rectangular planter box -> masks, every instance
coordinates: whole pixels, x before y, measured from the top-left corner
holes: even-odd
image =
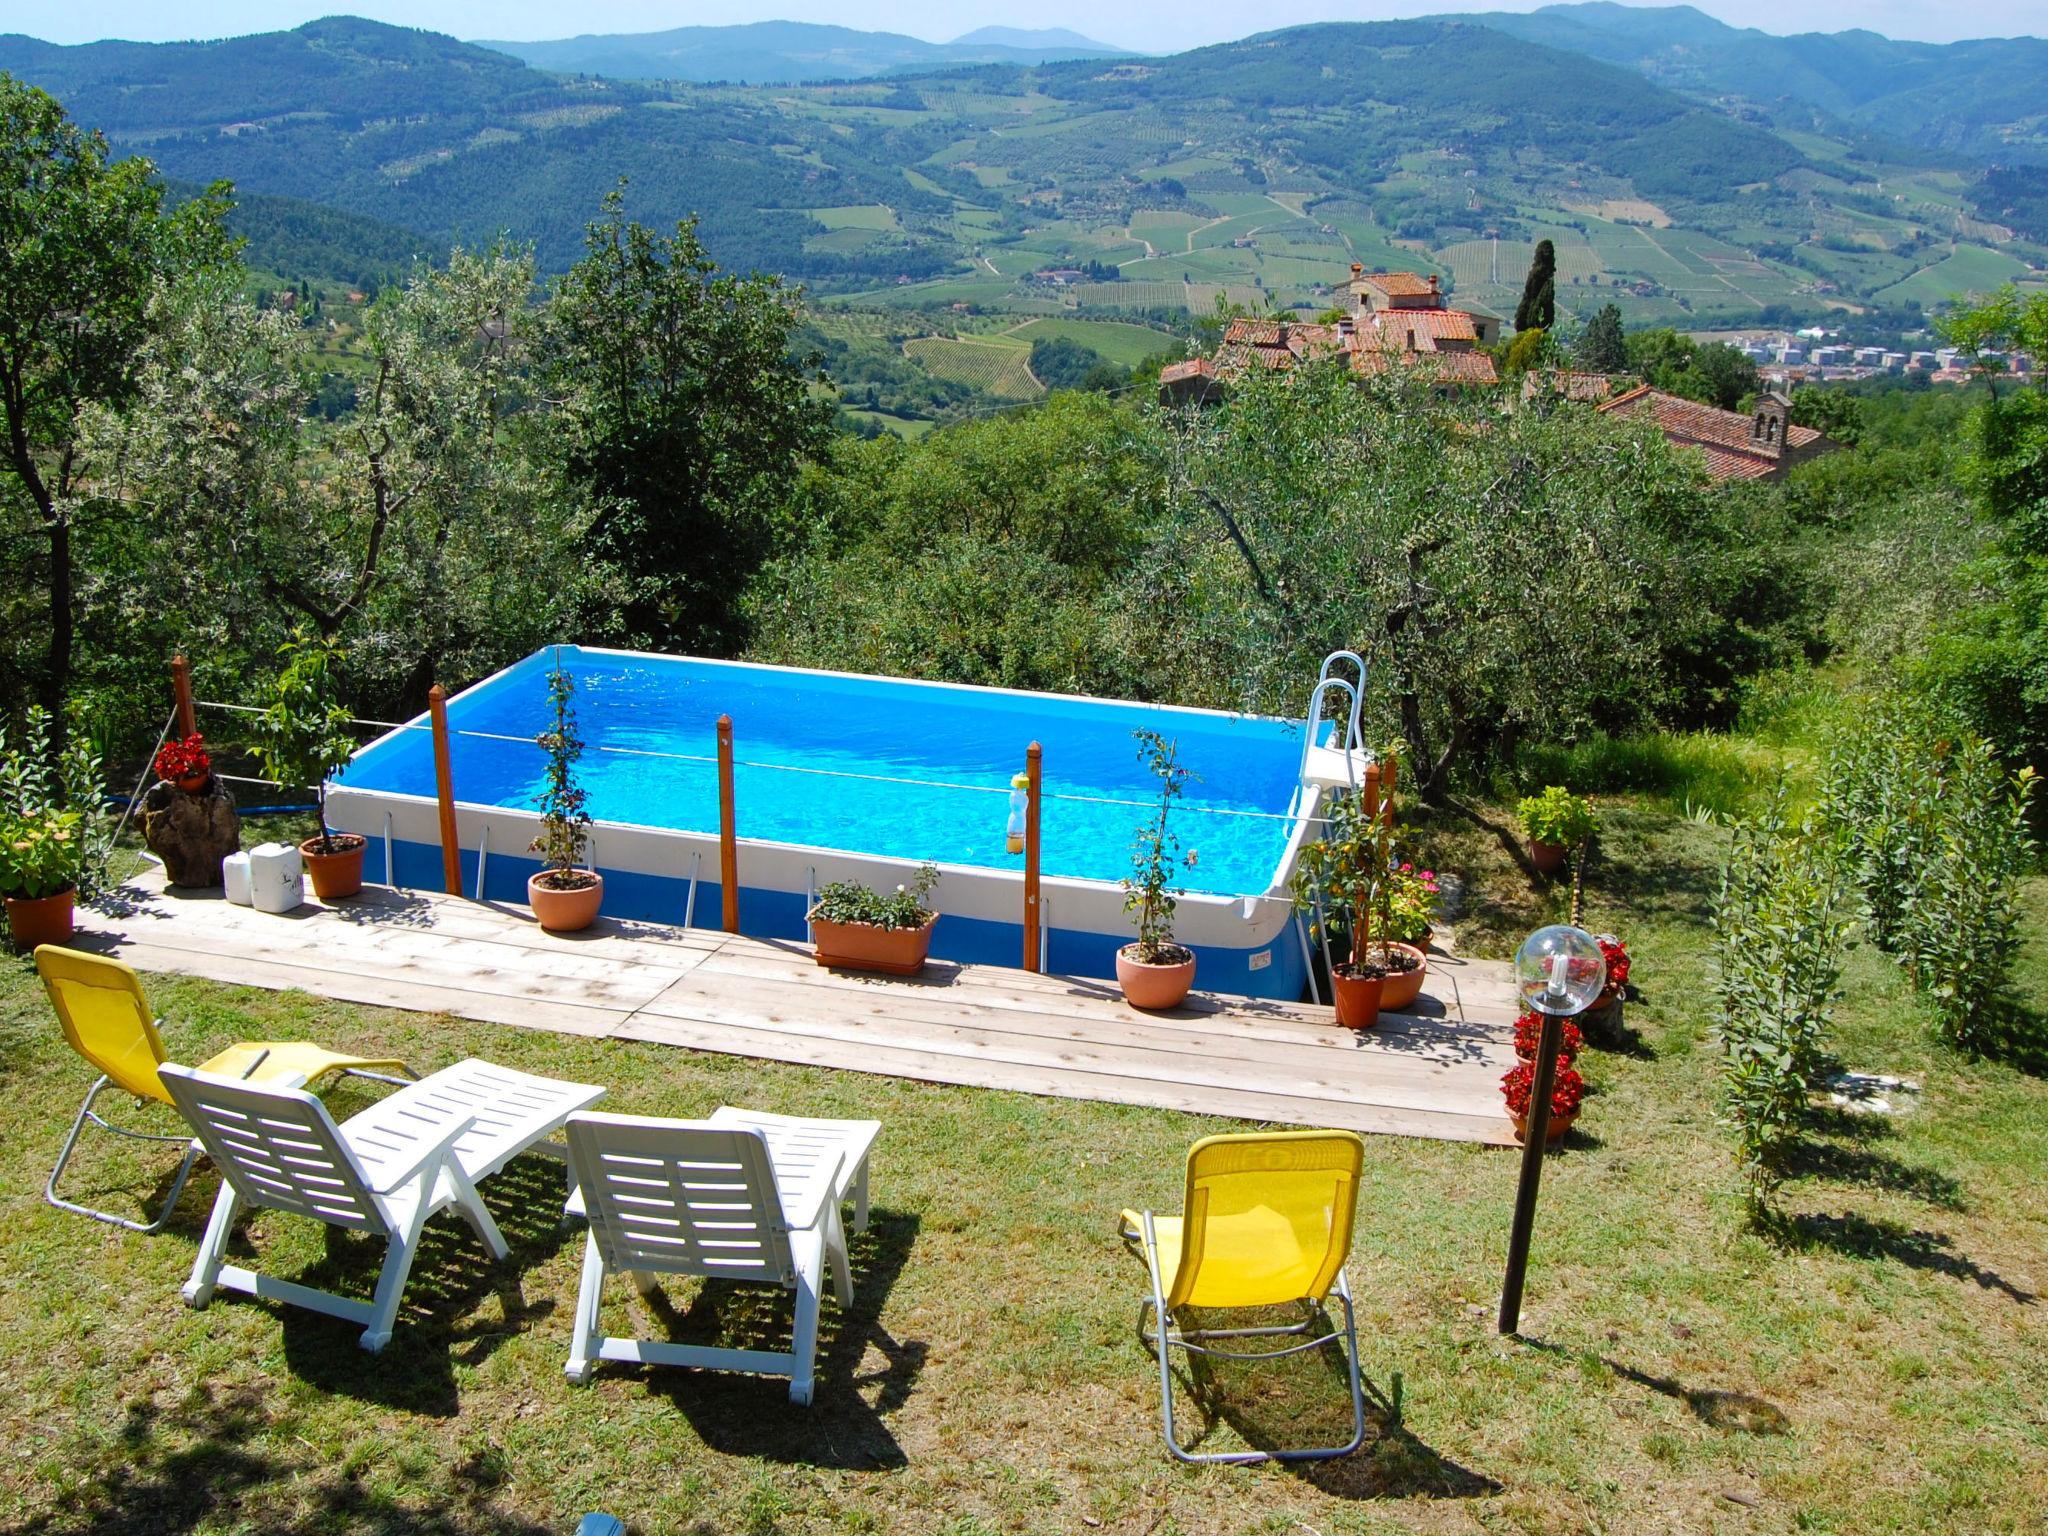
[[[822,966],[907,976],[919,973],[925,965],[938,915],[917,929],[886,929],[863,923],[842,923],[811,917],[816,962]]]

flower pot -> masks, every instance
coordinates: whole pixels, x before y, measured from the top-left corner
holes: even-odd
[[[179,789],[190,795],[198,795],[204,793],[211,778],[211,774],[197,774],[181,777],[176,781]]]
[[[1140,1009],[1159,1010],[1176,1007],[1184,1000],[1192,985],[1196,966],[1195,954],[1183,946],[1177,946],[1186,957],[1181,961],[1158,964],[1147,963],[1137,957],[1138,945],[1120,947],[1115,956],[1116,975],[1127,1002]]]
[[[327,839],[330,852],[321,852],[321,838],[313,837],[298,845],[316,897],[325,902],[354,896],[361,891],[363,863],[368,839],[356,834],[336,834]]]
[[[1574,1110],[1571,1114],[1561,1115],[1554,1114],[1550,1117],[1546,1134],[1546,1143],[1558,1141],[1567,1133],[1577,1117],[1578,1111]],[[1525,1142],[1527,1133],[1527,1115],[1512,1117],[1515,1137],[1517,1141]]]
[[[1529,856],[1532,864],[1540,874],[1554,875],[1564,870],[1568,852],[1566,845],[1543,842],[1531,839],[1528,845]]]
[[[1415,962],[1412,969],[1401,972],[1390,971],[1382,980],[1382,989],[1378,1006],[1382,1011],[1397,1012],[1406,1009],[1420,996],[1427,973],[1427,960],[1424,951],[1411,943],[1393,943],[1387,948],[1410,955]]]
[[[1374,1028],[1378,1022],[1385,977],[1376,975],[1368,977],[1348,974],[1349,966],[1339,965],[1333,974],[1332,981],[1337,1023],[1343,1027],[1360,1030]]]
[[[75,890],[68,888],[55,894],[39,898],[8,896],[4,897],[4,908],[13,943],[21,949],[32,950],[41,944],[63,944],[69,942],[74,932]]]
[[[567,872],[573,876],[586,877],[586,882],[567,887],[552,884],[556,871],[544,870],[528,878],[527,887],[529,905],[540,927],[551,933],[577,932],[588,928],[599,915],[603,897],[603,877],[595,871],[575,870]]]
[[[816,963],[821,966],[904,976],[918,975],[926,963],[938,914],[934,914],[918,928],[886,928],[866,923],[840,922],[810,916]]]

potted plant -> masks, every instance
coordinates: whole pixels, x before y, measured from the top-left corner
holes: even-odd
[[[1546,787],[1540,794],[1521,799],[1516,815],[1528,840],[1530,861],[1541,874],[1554,875],[1563,869],[1568,853],[1598,830],[1597,816],[1589,802],[1556,785]]]
[[[1341,920],[1349,927],[1349,959],[1333,966],[1331,982],[1338,1024],[1359,1030],[1376,1026],[1380,1012],[1408,1006],[1419,995],[1427,962],[1424,951],[1392,938],[1394,877],[1398,874],[1385,815],[1367,806],[1364,795],[1350,794],[1333,803],[1323,838],[1304,846],[1295,873],[1295,902],[1306,910],[1320,905],[1323,921]]]
[[[1564,1136],[1576,1118],[1586,1088],[1580,1075],[1562,1056],[1553,1079],[1550,1115],[1545,1141],[1556,1140]],[[1521,1061],[1502,1078],[1502,1090],[1507,1112],[1513,1121],[1517,1140],[1526,1140],[1528,1116],[1534,1090],[1535,1066],[1534,1061]]]
[[[1523,1009],[1518,1016],[1514,1028],[1514,1049],[1517,1057],[1526,1062],[1534,1062],[1540,1046],[1543,1015],[1532,1009]],[[1574,1020],[1567,1018],[1561,1024],[1560,1066],[1569,1066],[1583,1046],[1582,1032]]]
[[[24,812],[12,809],[0,811],[0,893],[13,943],[29,951],[42,944],[64,944],[72,937],[81,840],[80,815],[73,810],[44,807]]]
[[[1594,936],[1607,966],[1605,987],[1587,1011],[1591,1012],[1605,1009],[1621,996],[1629,978],[1631,963],[1626,946],[1615,936],[1610,934]]]
[[[36,706],[28,709],[18,748],[0,729],[0,893],[12,941],[24,949],[68,940],[74,931],[74,903],[106,888],[114,834],[113,820],[101,811],[106,797],[97,753],[86,731],[75,725],[61,752],[51,746],[49,713]]]
[[[1132,873],[1124,880],[1125,910],[1137,918],[1138,940],[1119,949],[1115,958],[1116,975],[1127,1002],[1143,1010],[1178,1007],[1192,986],[1196,962],[1193,951],[1172,938],[1172,921],[1180,892],[1167,889],[1170,874],[1177,864],[1195,865],[1193,850],[1181,861],[1177,836],[1168,829],[1170,811],[1192,773],[1177,762],[1177,743],[1147,729],[1132,732],[1139,743],[1139,757],[1160,782],[1156,813],[1140,826],[1132,844]]]
[[[342,775],[355,750],[347,709],[339,702],[335,673],[342,655],[333,642],[315,639],[301,631],[279,649],[285,664],[271,690],[270,703],[255,721],[256,746],[268,777],[283,785],[304,785],[314,789],[319,832],[298,844],[317,897],[326,902],[359,894],[367,839],[359,834],[331,832],[325,820],[325,794],[328,778]]]
[[[528,850],[542,855],[542,869],[527,880],[529,904],[543,930],[558,933],[582,931],[595,920],[602,906],[603,876],[585,865],[590,817],[586,809],[586,793],[576,779],[575,766],[584,751],[573,709],[574,677],[558,664],[549,674],[550,701],[554,712],[554,725],[534,739],[547,756],[545,779],[537,802],[541,815],[541,831]]]
[[[1433,870],[1416,871],[1410,862],[1402,862],[1388,875],[1388,939],[1426,953],[1441,893]]]
[[[174,783],[185,793],[195,795],[203,793],[212,779],[211,761],[202,735],[195,733],[182,739],[174,738],[165,741],[159,749],[154,760],[154,771],[159,779]]]
[[[899,884],[886,896],[859,882],[834,882],[823,887],[808,913],[818,965],[907,976],[920,973],[926,962],[938,913],[924,904],[940,878],[936,865],[925,863],[908,884]]]

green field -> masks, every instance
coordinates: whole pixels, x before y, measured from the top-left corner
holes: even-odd
[[[1951,255],[1906,277],[1873,295],[1881,302],[1896,303],[1914,299],[1930,307],[1957,293],[1984,293],[2027,272],[2025,264],[2013,257],[1980,247],[1958,246]]]
[[[1181,347],[1182,339],[1170,333],[1121,322],[1055,318],[1031,320],[1006,334],[1027,342],[1064,338],[1090,348],[1111,362],[1124,367],[1131,367],[1151,356]]]
[[[1041,383],[1029,372],[1029,344],[995,340],[924,337],[904,343],[904,353],[936,378],[955,380],[998,399],[1032,399],[1045,392]]]

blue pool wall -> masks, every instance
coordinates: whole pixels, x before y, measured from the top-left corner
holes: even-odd
[[[1254,971],[1251,960],[1260,950],[1195,945],[1198,988],[1287,1001],[1301,999],[1308,975],[1296,925],[1290,921],[1264,950],[1270,961]],[[605,915],[682,926],[689,903],[689,880],[604,867]],[[944,914],[933,931],[932,955],[939,959],[1016,968],[1022,960],[1023,924]],[[740,933],[752,937],[809,941],[804,894],[740,885],[738,905]],[[1061,928],[1054,923],[1047,937],[1046,970],[1059,975],[1112,978],[1115,953],[1132,937]],[[444,876],[440,846],[394,838],[388,845],[393,882],[399,887],[441,889]],[[493,851],[486,860],[483,899],[525,905],[528,879],[543,867],[538,859]],[[722,924],[722,891],[715,874],[699,880],[690,927],[717,932]],[[463,891],[477,895],[478,850],[464,847],[460,855]],[[385,839],[372,836],[365,872],[373,878],[384,874]]]

